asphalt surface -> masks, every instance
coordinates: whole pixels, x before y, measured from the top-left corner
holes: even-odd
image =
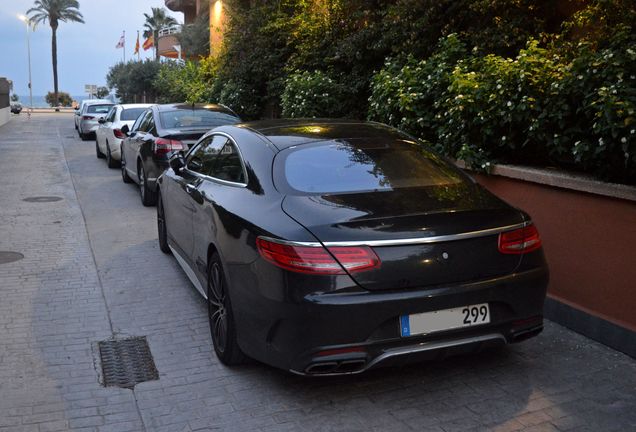
[[[96,158],[94,141],[80,141],[74,130],[71,114],[34,114],[30,120],[18,115],[0,129],[0,251],[20,252],[25,258],[0,265],[0,431],[158,431],[173,432],[215,430],[250,431],[636,431],[636,361],[549,321],[544,332],[537,338],[501,350],[396,368],[386,368],[353,377],[306,379],[256,363],[230,369],[219,364],[212,351],[205,304],[172,257],[158,251],[155,209],[142,207],[136,186],[123,183],[118,170],[108,170],[104,161]],[[97,345],[99,341],[146,335],[160,379],[139,384],[132,390],[103,386]],[[23,202],[28,197],[59,197],[52,202]]]

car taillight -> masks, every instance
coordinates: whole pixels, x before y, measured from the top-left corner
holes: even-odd
[[[122,139],[126,138],[126,134],[125,136],[121,129],[113,129],[113,134],[115,134],[115,138],[119,138]]]
[[[154,155],[164,155],[174,151],[179,151],[184,149],[184,145],[181,141],[162,138],[157,138],[154,143],[153,150]]]
[[[542,244],[537,228],[533,225],[530,225],[523,228],[512,231],[504,232],[499,235],[498,248],[501,253],[508,254],[524,254],[539,249]]]
[[[312,274],[346,274],[345,270],[349,272],[358,272],[380,267],[380,261],[376,254],[367,246],[343,247],[330,247],[326,249],[322,246],[297,246],[280,243],[262,238],[257,238],[257,245],[258,251],[265,260],[279,267],[296,272]]]
[[[92,116],[85,115],[81,117],[83,118],[81,119],[86,120],[92,120],[96,117]]]

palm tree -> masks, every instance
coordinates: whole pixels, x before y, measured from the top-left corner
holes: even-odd
[[[159,60],[159,51],[156,49],[158,41],[158,33],[162,28],[178,24],[175,18],[167,15],[165,8],[151,7],[152,15],[144,13],[145,19],[146,21],[144,25],[145,30],[143,32],[143,36],[147,39],[152,35],[155,48],[155,54],[156,60]]]
[[[79,10],[79,2],[76,0],[35,0],[33,7],[26,12],[30,21],[34,26],[38,24],[48,22],[52,30],[52,58],[54,85],[54,106],[57,107],[58,103],[58,83],[57,60],[57,31],[60,21],[65,22],[77,22],[84,23],[83,17]]]

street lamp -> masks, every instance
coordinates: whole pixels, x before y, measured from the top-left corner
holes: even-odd
[[[24,15],[18,15],[18,18],[26,24],[27,38],[28,61],[29,81],[28,85],[29,89],[30,105],[30,112],[34,111],[33,110],[32,82],[31,62],[30,39],[30,34],[29,30],[30,26],[30,22],[29,18]]]

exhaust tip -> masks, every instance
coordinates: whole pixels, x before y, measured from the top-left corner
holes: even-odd
[[[305,370],[305,374],[310,375],[346,374],[349,374],[359,372],[363,370],[366,364],[366,360],[362,359],[357,359],[355,360],[346,360],[338,362],[335,361],[331,362],[320,362],[309,365]]]
[[[328,374],[334,372],[338,366],[338,362],[321,362],[312,364],[306,368],[305,373],[311,375]]]

